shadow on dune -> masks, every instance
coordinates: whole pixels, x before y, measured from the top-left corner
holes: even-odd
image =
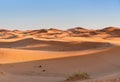
[[[28,38],[26,39],[25,39],[13,42],[0,42],[0,47],[3,48],[13,48],[22,49],[31,50],[35,50],[50,51],[77,51],[81,50],[96,49],[106,47],[113,46],[109,43],[101,42],[68,42],[56,41],[52,41],[38,40],[32,38]]]

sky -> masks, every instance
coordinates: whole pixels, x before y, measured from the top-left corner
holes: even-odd
[[[0,0],[0,29],[20,29],[24,30],[29,29],[33,29],[50,28],[67,29],[76,27],[80,27],[92,29],[99,29],[104,28],[109,26],[120,27],[120,0]]]

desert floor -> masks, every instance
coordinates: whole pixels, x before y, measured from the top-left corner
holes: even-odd
[[[11,39],[7,40],[3,39],[0,40],[0,82],[64,82],[64,81],[69,75],[80,72],[85,72],[89,74],[92,79],[105,79],[114,78],[120,77],[120,73],[119,75],[120,69],[120,39],[118,38],[117,38],[104,39],[92,37],[94,38],[74,37],[64,37],[66,38],[58,39],[47,39],[29,38]]]

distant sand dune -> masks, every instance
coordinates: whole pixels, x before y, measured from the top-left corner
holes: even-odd
[[[35,50],[50,51],[76,51],[83,50],[94,49],[107,47],[112,46],[110,43],[104,42],[90,42],[86,41],[78,42],[71,42],[57,41],[52,41],[38,40],[30,38],[26,38],[28,39],[18,40],[20,41],[8,42],[0,42],[0,47],[3,48],[15,48],[20,49]]]

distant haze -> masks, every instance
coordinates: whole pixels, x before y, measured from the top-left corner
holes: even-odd
[[[92,29],[97,29],[107,27],[109,26],[120,27],[120,0],[0,0],[0,29],[4,28],[5,29],[20,29],[24,30],[29,29],[36,29],[47,28],[51,28],[66,29],[74,27],[82,27]]]

